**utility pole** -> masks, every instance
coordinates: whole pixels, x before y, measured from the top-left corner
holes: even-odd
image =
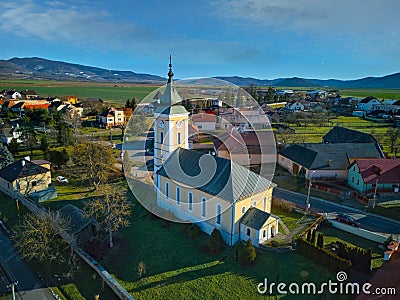
[[[312,174],[316,171],[312,171],[310,172],[308,177],[309,181],[307,196],[306,205],[306,212],[304,213],[308,214],[309,213],[310,203],[310,194],[312,183]]]
[[[375,185],[373,200],[373,207],[372,207],[374,210],[376,203],[376,198],[378,183],[378,177],[377,177]]]
[[[309,204],[310,196],[311,187],[312,183],[310,178],[309,180],[308,191],[307,195],[306,206],[306,214],[310,213],[309,212],[310,202]]]

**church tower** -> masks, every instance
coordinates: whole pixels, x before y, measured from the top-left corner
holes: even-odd
[[[172,63],[172,57],[170,56],[169,70],[168,75],[168,81],[163,94],[160,99],[159,105],[154,112],[154,175],[160,169],[162,165],[175,150],[179,147],[188,149],[188,118],[189,112],[181,105],[182,99],[176,90],[173,80]],[[155,183],[157,186],[157,176],[154,176]]]

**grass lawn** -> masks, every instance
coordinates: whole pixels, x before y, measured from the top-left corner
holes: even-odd
[[[41,266],[35,262],[29,262],[32,268],[43,276],[51,287],[57,287],[69,299],[79,300],[88,299],[93,299],[95,294],[100,294],[102,299],[116,299],[114,293],[101,281],[96,273],[82,261],[80,263],[79,270],[75,278],[71,280],[65,279],[57,280],[54,274],[60,274],[62,266],[50,265]],[[16,205],[14,201],[11,198],[0,192],[0,217],[11,230],[18,222],[18,215]],[[23,215],[28,211],[20,204],[20,218],[23,218]]]
[[[378,268],[384,263],[383,256],[383,250],[378,247],[379,243],[374,242],[369,240],[347,232],[331,227],[324,227],[317,230],[324,234],[324,247],[330,250],[330,244],[338,240],[349,245],[356,246],[367,250],[367,249],[371,248],[372,252],[372,262],[371,264],[372,268],[376,270]]]
[[[272,214],[273,214],[280,217],[280,218],[290,231],[292,231],[299,227],[299,221],[303,216],[302,214],[295,212],[289,212],[278,210],[279,209],[273,207],[272,210]]]
[[[391,204],[393,205],[389,205],[375,206],[375,208],[369,208],[368,211],[372,213],[384,216],[390,218],[398,220],[400,220],[400,205],[398,204]]]

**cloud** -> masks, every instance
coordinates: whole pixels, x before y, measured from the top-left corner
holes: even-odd
[[[165,56],[171,53],[179,55],[182,59],[201,62],[230,61],[234,59],[251,60],[257,55],[258,51],[237,41],[214,40],[210,37],[197,38],[193,35],[188,36],[182,33],[178,28],[170,32],[165,32],[161,29],[151,28],[151,20],[145,24],[135,23],[134,19],[124,20],[108,11],[100,10],[90,2],[72,0],[43,2],[37,1],[25,1],[4,1],[0,3],[0,31],[6,36],[21,38],[36,42],[43,43],[43,47],[51,47],[55,45],[59,45],[103,53],[128,53],[133,56],[140,57],[147,57]]]
[[[284,0],[213,0],[214,13],[220,18],[229,21],[245,30],[258,30],[260,34],[274,38],[281,36],[290,39],[302,39],[306,42],[312,40],[316,45],[306,45],[311,47],[318,46],[326,47],[327,45],[339,48],[344,52],[355,55],[377,53],[383,49],[390,53],[400,50],[400,39],[398,27],[398,13],[400,6],[398,0],[304,0],[300,1]]]
[[[94,11],[88,7],[81,6],[81,7],[67,5],[61,2],[52,2],[41,4],[31,1],[15,2],[6,2],[0,4],[0,30],[4,33],[10,33],[25,38],[34,38],[49,42],[63,43],[72,47],[77,46],[94,47],[94,45],[102,50],[111,49],[123,49],[129,41],[128,38],[137,42],[143,41],[152,37],[155,33],[151,30],[132,23],[115,22],[107,12],[103,11]]]

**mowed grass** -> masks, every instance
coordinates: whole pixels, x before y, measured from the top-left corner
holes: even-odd
[[[330,250],[331,246],[335,241],[340,241],[348,245],[352,246],[356,246],[368,250],[370,247],[372,251],[372,261],[371,266],[373,269],[377,269],[381,267],[384,261],[383,258],[383,254],[384,250],[379,248],[379,243],[375,242],[369,240],[347,232],[337,229],[333,227],[324,227],[317,230],[324,234],[324,248]]]
[[[115,247],[100,263],[121,283],[134,298],[140,299],[278,299],[284,296],[276,295],[267,297],[259,295],[257,291],[257,285],[267,277],[269,282],[274,281],[279,275],[279,281],[289,283],[294,281],[299,283],[303,282],[301,275],[302,271],[308,272],[305,281],[319,283],[335,278],[329,273],[323,268],[294,252],[277,253],[257,251],[257,257],[255,263],[250,266],[242,266],[235,260],[235,248],[226,247],[220,255],[210,255],[200,249],[207,243],[209,236],[203,233],[199,236],[191,239],[184,234],[185,225],[166,221],[154,217],[145,209],[130,195],[134,205],[134,210],[130,220],[131,226],[122,230]],[[146,267],[146,272],[143,278],[138,277],[138,265],[142,261]],[[319,299],[319,297],[307,296],[306,299]],[[297,299],[289,295],[284,298]],[[327,300],[335,297],[326,296]]]

